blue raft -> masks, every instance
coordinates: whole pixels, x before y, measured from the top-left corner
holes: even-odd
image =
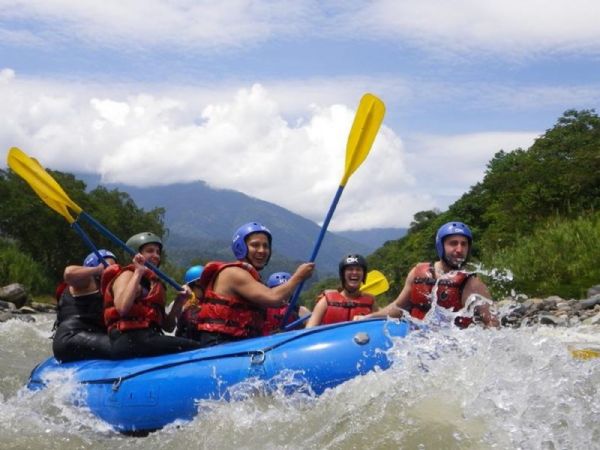
[[[348,380],[378,368],[387,370],[392,362],[385,351],[394,345],[394,341],[405,336],[409,330],[409,322],[381,319],[372,319],[299,330],[202,349],[175,354],[118,361],[91,360],[60,364],[53,358],[49,358],[33,370],[27,386],[33,390],[41,389],[46,385],[49,375],[66,370],[73,371],[75,380],[84,392],[76,397],[97,416],[120,432],[135,433],[156,430],[177,420],[192,420],[198,412],[198,400],[231,400],[231,388],[244,381],[253,379],[264,380],[268,390],[269,381],[278,375],[290,372],[303,388],[309,387],[317,395]]]

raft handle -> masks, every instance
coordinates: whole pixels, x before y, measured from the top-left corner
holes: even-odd
[[[256,365],[264,363],[265,359],[265,352],[261,350],[251,355],[251,364]]]
[[[113,382],[112,386],[112,390],[115,392],[119,390],[122,381],[122,377],[119,377],[118,379]]]

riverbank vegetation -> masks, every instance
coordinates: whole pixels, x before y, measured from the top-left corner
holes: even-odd
[[[410,268],[418,261],[431,261],[437,258],[433,245],[436,231],[443,223],[454,220],[466,222],[472,229],[475,239],[471,258],[480,264],[484,278],[490,285],[496,298],[512,292],[532,296],[557,295],[581,299],[587,288],[600,282],[600,244],[600,125],[600,119],[594,110],[575,111],[571,110],[564,113],[553,127],[540,136],[528,150],[519,149],[509,152],[500,150],[489,163],[483,180],[474,186],[444,212],[424,211],[417,213],[406,236],[400,240],[387,243],[368,258],[370,267],[382,270],[393,284],[390,292],[380,300],[384,304],[396,296]],[[449,168],[450,175],[461,168]]]

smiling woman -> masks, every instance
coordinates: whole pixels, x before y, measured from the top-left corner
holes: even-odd
[[[326,290],[318,297],[315,307],[306,327],[309,328],[317,326],[353,320],[359,316],[363,316],[379,310],[372,295],[361,290],[361,286],[367,280],[367,266],[366,259],[360,254],[350,254],[341,259],[339,266],[339,276],[342,287],[337,290]]]

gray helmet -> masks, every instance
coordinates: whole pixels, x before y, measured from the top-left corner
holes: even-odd
[[[134,251],[139,252],[142,247],[147,244],[153,243],[158,244],[161,250],[163,246],[161,238],[155,234],[151,232],[142,232],[132,236],[127,240],[126,245],[134,250]]]

